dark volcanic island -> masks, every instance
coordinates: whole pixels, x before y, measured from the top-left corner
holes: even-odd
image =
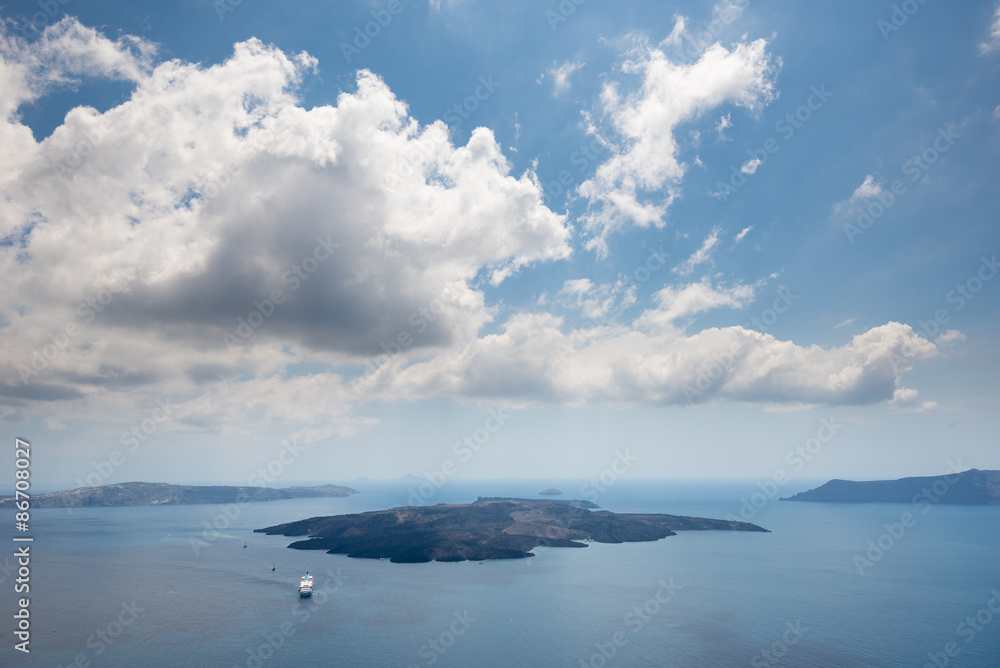
[[[604,543],[652,541],[675,535],[675,531],[699,530],[768,531],[751,523],[658,514],[619,514],[606,511],[592,511],[570,503],[554,503],[546,500],[490,499],[481,498],[474,503],[461,505],[440,504],[430,507],[404,507],[358,514],[318,517],[254,530],[268,535],[305,536],[309,538],[288,545],[292,549],[317,550],[359,558],[387,558],[396,563],[526,558],[534,555],[530,552],[535,546],[586,547],[586,540]]]

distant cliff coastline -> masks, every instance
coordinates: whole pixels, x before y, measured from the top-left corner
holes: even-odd
[[[926,477],[909,477],[896,480],[864,481],[832,480],[817,488],[780,500],[787,501],[799,501],[841,503],[911,503],[916,498],[926,498],[942,504],[987,505],[1000,504],[1000,471],[972,469],[950,475]]]
[[[174,485],[163,483],[129,482],[36,495],[31,497],[32,508],[123,506],[222,503],[254,501],[270,501],[293,498],[320,497],[345,497],[359,492],[351,488],[335,485],[325,485],[310,487],[292,487],[280,489],[251,486],[202,486]],[[14,508],[14,497],[2,497],[0,501],[0,508]]]

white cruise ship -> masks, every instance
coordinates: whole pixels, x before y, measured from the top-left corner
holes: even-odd
[[[313,587],[313,577],[307,572],[303,577],[300,582],[299,588],[299,592],[302,597],[307,597],[311,595]]]

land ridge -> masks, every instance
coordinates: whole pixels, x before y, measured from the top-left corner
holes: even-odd
[[[895,480],[857,481],[834,479],[819,487],[779,500],[786,501],[798,501],[840,503],[911,503],[918,499],[924,498],[935,503],[971,505],[991,505],[1000,504],[1000,470],[980,470],[973,468],[960,473],[937,476],[909,477]]]
[[[36,508],[63,507],[91,507],[227,503],[257,501],[270,501],[294,498],[345,497],[359,492],[351,488],[337,485],[322,485],[310,487],[293,486],[286,488],[274,488],[254,486],[236,486],[214,485],[210,486],[176,485],[165,483],[127,482],[41,494],[31,497],[31,507]],[[14,508],[15,496],[0,498],[0,509]]]

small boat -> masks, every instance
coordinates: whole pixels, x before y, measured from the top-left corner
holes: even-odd
[[[247,548],[247,543],[245,542],[243,546],[244,549]]]
[[[307,572],[300,581],[299,590],[300,596],[305,597],[311,596],[313,585],[313,577]]]
[[[273,565],[272,570],[272,572],[276,570],[276,565]]]

